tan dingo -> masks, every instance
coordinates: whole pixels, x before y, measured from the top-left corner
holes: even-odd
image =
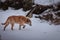
[[[31,25],[31,20],[28,18],[24,16],[9,16],[4,24],[3,22],[2,25],[6,25],[4,26],[4,30],[5,32],[5,28],[10,24],[11,24],[11,30],[13,30],[14,24],[14,23],[18,23],[19,25],[19,29],[20,31],[22,25],[24,29],[25,27],[24,23],[25,24],[29,24],[31,27],[32,23]]]

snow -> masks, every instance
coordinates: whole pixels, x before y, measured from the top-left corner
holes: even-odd
[[[1,2],[5,2],[7,0],[1,0]]]
[[[38,4],[46,5],[55,4],[59,2],[60,2],[60,0],[35,0],[35,3]]]
[[[26,25],[26,28],[24,30],[23,28],[20,30],[18,30],[19,26],[20,25],[16,24],[15,23],[14,28],[13,32],[10,28],[11,25],[8,26],[4,32],[3,29],[4,26],[0,24],[0,31],[1,39],[4,40],[60,40],[60,25],[52,25],[54,24],[50,25],[49,24],[48,22],[43,22],[41,23],[40,19],[36,18],[34,18],[35,15],[33,17],[33,18],[30,18],[32,22],[32,26]],[[25,16],[29,11],[25,12],[21,10],[23,9],[15,10],[14,10],[10,8],[8,10],[4,11],[0,11],[0,23],[4,23],[9,16],[14,15],[18,15],[16,16],[21,15]]]

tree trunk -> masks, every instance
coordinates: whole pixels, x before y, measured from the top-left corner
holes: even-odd
[[[33,14],[33,12],[36,8],[36,6],[31,10],[30,10],[28,14],[27,13],[26,17],[32,18]]]

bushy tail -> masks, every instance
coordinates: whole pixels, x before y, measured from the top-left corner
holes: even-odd
[[[0,23],[3,25],[7,24],[8,22],[8,18],[5,23]]]
[[[5,25],[7,23],[2,23],[0,24]]]

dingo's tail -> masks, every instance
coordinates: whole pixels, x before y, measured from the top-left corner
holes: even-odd
[[[2,23],[0,24],[5,25],[7,23]]]

